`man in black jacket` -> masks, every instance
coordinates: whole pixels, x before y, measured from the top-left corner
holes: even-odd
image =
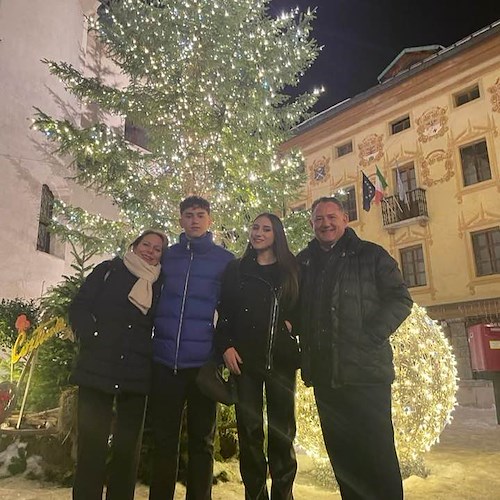
[[[355,499],[398,500],[402,498],[402,480],[395,448],[391,414],[391,384],[395,378],[389,337],[411,312],[412,301],[396,262],[381,246],[360,239],[348,225],[348,216],[339,200],[332,197],[324,197],[315,201],[312,206],[311,225],[316,236],[297,257],[301,268],[300,326],[299,331],[302,353],[302,377],[306,385],[313,386],[326,447],[343,499]]]

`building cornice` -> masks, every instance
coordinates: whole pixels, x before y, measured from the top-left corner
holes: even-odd
[[[293,130],[294,137],[283,145],[287,149],[297,145],[296,138],[314,129],[316,134],[319,127],[347,112],[352,112],[357,107],[369,101],[379,101],[390,90],[412,86],[416,83],[416,78],[431,68],[447,62],[483,43],[500,35],[500,20],[499,20],[444,49],[403,71],[397,75],[349,99],[343,101],[321,112],[296,126]],[[425,81],[426,77],[422,76],[421,81]],[[444,68],[449,68],[451,64],[449,64]]]

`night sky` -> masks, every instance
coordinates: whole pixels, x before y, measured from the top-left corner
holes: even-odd
[[[500,0],[275,0],[271,1],[271,14],[275,15],[296,6],[305,11],[308,6],[317,8],[317,18],[313,24],[313,37],[324,47],[314,64],[303,78],[299,90],[309,90],[322,84],[326,89],[314,109],[321,111],[340,101],[358,94],[378,84],[377,77],[404,48],[434,44],[447,46],[500,19]]]

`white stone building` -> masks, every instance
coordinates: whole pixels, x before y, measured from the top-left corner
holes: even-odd
[[[86,16],[94,14],[100,2],[96,0],[0,0],[0,144],[0,298],[38,298],[49,287],[61,280],[61,275],[69,270],[70,258],[67,246],[50,237],[45,228],[46,217],[50,216],[50,205],[53,198],[81,207],[108,217],[114,213],[110,203],[77,185],[70,177],[74,171],[70,158],[62,160],[52,153],[57,146],[46,142],[41,132],[30,129],[36,106],[51,116],[70,119],[78,124],[88,116],[89,110],[82,109],[80,103],[64,89],[56,77],[50,75],[48,67],[41,59],[64,61],[86,72],[97,71],[111,65],[95,50],[95,41],[87,33]]]

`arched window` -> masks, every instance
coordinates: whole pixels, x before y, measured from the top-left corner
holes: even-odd
[[[54,196],[48,186],[44,184],[42,188],[39,221],[37,243],[37,250],[44,251],[42,252],[50,253],[50,239],[51,241],[49,226],[52,218],[54,202]]]

